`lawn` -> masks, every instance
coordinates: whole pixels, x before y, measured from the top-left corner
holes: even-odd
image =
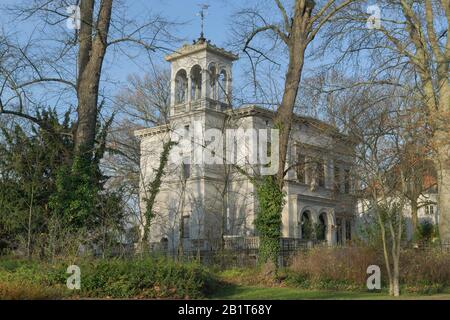
[[[385,292],[355,292],[343,291],[339,292],[333,291],[322,291],[306,290],[284,287],[274,287],[238,286],[226,286],[210,297],[212,299],[220,299],[265,300],[293,300],[308,299],[339,300],[343,299],[366,300],[393,299],[419,299],[442,300],[450,300],[450,292],[430,295],[405,294],[398,298],[391,297]]]

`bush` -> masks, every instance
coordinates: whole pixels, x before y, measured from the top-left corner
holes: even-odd
[[[402,251],[400,264],[401,268],[401,282],[408,286],[407,291],[429,293],[440,292],[446,287],[450,285],[450,253],[442,252],[438,247],[425,250],[410,249]]]
[[[374,249],[363,247],[329,248],[324,248],[315,248],[305,252],[300,253],[293,258],[292,264],[287,271],[287,281],[289,284],[304,288],[325,289],[330,289],[339,290],[343,289],[350,290],[365,288],[367,276],[366,270],[369,265],[381,265],[380,257]]]
[[[303,288],[316,289],[345,290],[366,290],[367,275],[366,270],[369,265],[380,265],[381,272],[382,286],[386,288],[388,280],[382,252],[369,247],[348,247],[346,248],[317,248],[299,254],[293,258],[293,262],[287,271],[287,284]],[[450,253],[443,252],[438,248],[431,248],[426,250],[408,249],[402,250],[400,258],[400,282],[404,291],[415,293],[428,294],[440,292],[450,285]]]
[[[215,280],[209,272],[196,263],[178,263],[164,259],[145,258],[128,260],[117,259],[103,260],[88,260],[72,263],[61,262],[52,264],[18,261],[4,261],[0,263],[0,287],[2,287],[0,298],[32,298],[36,296],[43,298],[51,298],[53,293],[55,298],[66,296],[79,297],[106,298],[200,298],[211,292],[215,286]],[[81,290],[70,291],[65,287],[68,276],[66,269],[71,263],[79,266],[81,270]],[[42,288],[40,293],[38,288]]]
[[[435,226],[431,221],[427,220],[422,220],[418,226],[417,235],[418,240],[425,241],[429,241],[435,237]]]

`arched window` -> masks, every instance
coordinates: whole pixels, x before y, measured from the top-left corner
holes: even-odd
[[[316,232],[317,240],[326,240],[327,223],[327,219],[326,214],[327,213],[323,212],[319,215],[319,219]]]
[[[212,63],[209,67],[209,78],[210,88],[209,97],[212,99],[216,100],[217,98],[217,73],[216,68]]]
[[[191,70],[191,100],[193,101],[197,100],[201,98],[202,80],[202,71],[200,66],[196,64]]]
[[[186,71],[182,69],[177,72],[175,79],[175,103],[177,104],[181,104],[186,102],[187,92],[188,83],[187,79],[187,75]]]
[[[301,238],[304,240],[310,240],[312,237],[312,229],[311,214],[309,210],[307,210],[302,213],[300,221],[301,233]]]
[[[164,252],[165,251],[168,249],[168,242],[169,242],[167,237],[164,237],[160,239],[161,248]]]
[[[227,72],[224,70],[222,70],[219,75],[218,86],[219,84],[218,91],[218,100],[225,103],[228,101],[228,79]]]

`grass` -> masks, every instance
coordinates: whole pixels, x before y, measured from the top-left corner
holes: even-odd
[[[354,300],[369,300],[392,299],[414,299],[437,300],[450,300],[450,292],[431,295],[405,294],[398,298],[391,297],[385,292],[359,292],[341,291],[307,290],[285,287],[269,287],[243,286],[229,285],[222,288],[216,293],[208,298],[224,300],[230,299],[243,300],[299,300],[304,299],[337,300],[351,299]]]

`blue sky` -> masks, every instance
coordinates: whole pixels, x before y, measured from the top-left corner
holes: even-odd
[[[229,38],[230,17],[237,8],[242,5],[242,1],[212,0],[121,0],[129,8],[126,12],[128,18],[137,17],[142,21],[148,16],[155,14],[160,14],[168,20],[181,23],[173,30],[173,34],[189,43],[200,36],[200,18],[198,14],[202,3],[210,5],[207,14],[205,24],[205,36],[215,44],[223,47]],[[104,87],[109,96],[114,96],[127,82],[127,76],[131,74],[144,75],[146,71],[151,69],[150,63],[161,66],[170,67],[164,59],[165,52],[158,52],[152,55],[150,61],[144,52],[134,55],[133,59],[125,58],[121,52],[114,52],[110,49],[104,64],[104,77],[111,83],[105,83]],[[2,26],[8,34],[13,34],[20,42],[25,43],[31,37],[37,38],[41,37],[39,24],[44,25],[42,21],[36,18],[23,21],[3,11],[0,11],[0,19]],[[40,100],[45,101],[50,105],[59,98],[57,91],[53,96],[48,96],[51,89],[47,86],[43,91],[41,87],[34,90],[36,95],[45,93],[45,97]],[[27,4],[27,1],[7,0],[0,0],[0,9],[20,4]],[[235,81],[239,78],[239,68],[235,68]],[[173,44],[172,49],[176,49],[181,43]],[[64,103],[71,103],[73,98],[69,98]],[[65,22],[61,22],[61,27],[65,28]],[[52,29],[46,28],[47,31]],[[48,38],[52,37],[51,33]]]
[[[189,43],[200,36],[200,28],[199,5],[203,3],[210,5],[207,14],[205,24],[205,36],[215,44],[222,47],[226,47],[226,43],[231,40],[231,34],[232,14],[244,6],[255,4],[257,1],[246,2],[239,0],[116,0],[115,4],[121,2],[128,7],[125,14],[129,18],[138,17],[142,21],[153,14],[160,14],[168,20],[181,23],[172,31],[176,36]],[[127,83],[127,77],[132,74],[137,74],[142,76],[147,72],[151,72],[151,64],[168,68],[169,64],[163,59],[166,53],[158,52],[152,55],[150,60],[144,52],[134,52],[134,56],[131,60],[123,54],[128,53],[132,50],[125,46],[123,51],[109,49],[103,68],[103,79],[102,90],[109,98],[113,98]],[[0,11],[0,20],[5,28],[25,43],[28,38],[33,35],[37,38],[42,37],[39,31],[35,31],[37,25],[45,23],[38,19],[21,21]],[[76,98],[71,92],[62,98],[59,92],[53,84],[42,87],[36,87],[34,92],[39,98],[39,102],[48,106],[61,106],[65,108],[69,105],[76,106]],[[244,58],[234,63],[233,81],[236,88],[247,82],[250,76],[246,71],[247,62]],[[266,83],[273,82],[282,85],[285,64],[281,63],[281,68],[261,81]],[[320,61],[306,61],[303,79],[310,71],[317,70]],[[0,0],[0,6],[14,5],[18,3],[26,4],[28,1],[6,0]],[[241,95],[245,103],[259,103],[259,99]],[[71,61],[67,65],[73,71],[75,67],[75,61]],[[279,13],[275,10],[270,18],[277,19]],[[171,48],[176,49],[182,43],[172,43]],[[308,50],[313,51],[318,43],[313,43]],[[61,22],[61,28],[67,32],[65,22]],[[48,39],[56,36],[50,33]],[[236,52],[242,57],[245,55],[241,52]],[[235,97],[239,96],[235,90]],[[282,56],[278,56],[279,61]]]

